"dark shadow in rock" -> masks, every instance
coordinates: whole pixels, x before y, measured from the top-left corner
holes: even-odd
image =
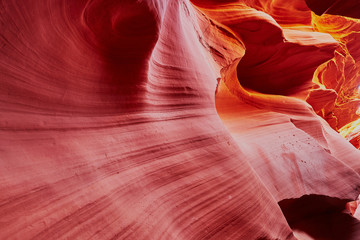
[[[306,3],[311,10],[316,14],[318,15],[327,14],[340,15],[355,18],[360,18],[360,1],[356,0],[325,0],[327,1],[321,0],[306,0]]]
[[[301,231],[318,240],[339,240],[360,239],[360,221],[350,215],[345,209],[345,204],[352,200],[335,198],[321,195],[305,195],[300,198],[294,199],[286,199],[279,202],[279,204],[291,228],[296,231]]]

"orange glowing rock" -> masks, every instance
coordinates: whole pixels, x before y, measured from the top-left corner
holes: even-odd
[[[318,109],[322,109],[322,116],[327,119],[333,128],[338,130],[350,123],[359,119],[360,115],[357,110],[360,106],[360,97],[359,93],[360,75],[360,42],[356,40],[360,37],[360,20],[339,16],[328,15],[318,16],[313,14],[312,19],[314,27],[317,31],[331,34],[340,44],[335,53],[335,57],[330,61],[320,66],[317,70],[314,76],[314,82],[326,89],[333,90],[336,92],[337,96],[334,107],[330,110],[326,108],[327,103],[315,103]],[[309,96],[307,102],[314,103],[312,96]]]
[[[351,122],[342,127],[339,131],[342,136],[344,137],[357,148],[360,149],[360,119],[357,120],[352,122]],[[357,114],[359,114],[360,111],[358,110]]]

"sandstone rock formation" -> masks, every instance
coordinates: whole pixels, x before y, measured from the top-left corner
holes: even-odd
[[[84,0],[80,1],[66,0],[0,0],[0,168],[0,239],[293,239],[360,239],[358,197],[360,190],[360,127],[358,107],[360,103],[358,90],[360,62],[359,39],[360,20],[353,1],[337,1],[329,8],[318,1],[302,0],[229,0],[225,1],[205,0]]]

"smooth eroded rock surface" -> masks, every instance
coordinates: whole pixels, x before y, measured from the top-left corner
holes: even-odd
[[[324,220],[322,211],[313,211],[324,200],[336,199],[338,209],[351,209],[346,213],[332,216],[335,222],[342,218],[347,219],[341,226],[331,225],[335,236],[342,236],[346,239],[359,239],[360,233],[354,227],[358,226],[356,199],[359,194],[360,175],[359,128],[357,105],[360,101],[354,90],[359,83],[358,20],[344,9],[336,15],[316,16],[308,1],[256,0],[223,1],[199,0],[153,0],[141,1],[83,0],[79,1],[65,0],[51,1],[7,0],[0,3],[0,239],[289,239],[296,239],[303,230],[307,236],[323,236],[329,223]],[[312,212],[325,222],[318,228],[307,228],[311,222],[303,220]],[[311,199],[303,196],[324,196],[311,207]],[[306,206],[306,214],[297,214],[298,205]]]

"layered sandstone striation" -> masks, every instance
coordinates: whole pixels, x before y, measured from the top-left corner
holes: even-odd
[[[0,2],[0,139],[0,239],[262,239],[331,238],[341,236],[345,239],[360,239],[357,207],[360,181],[359,127],[357,108],[360,101],[356,91],[359,80],[358,19],[344,8],[339,12],[318,16],[309,1],[257,0],[222,1],[204,0],[176,0],[120,1],[104,0],[82,1],[63,0],[53,1],[8,0]]]

